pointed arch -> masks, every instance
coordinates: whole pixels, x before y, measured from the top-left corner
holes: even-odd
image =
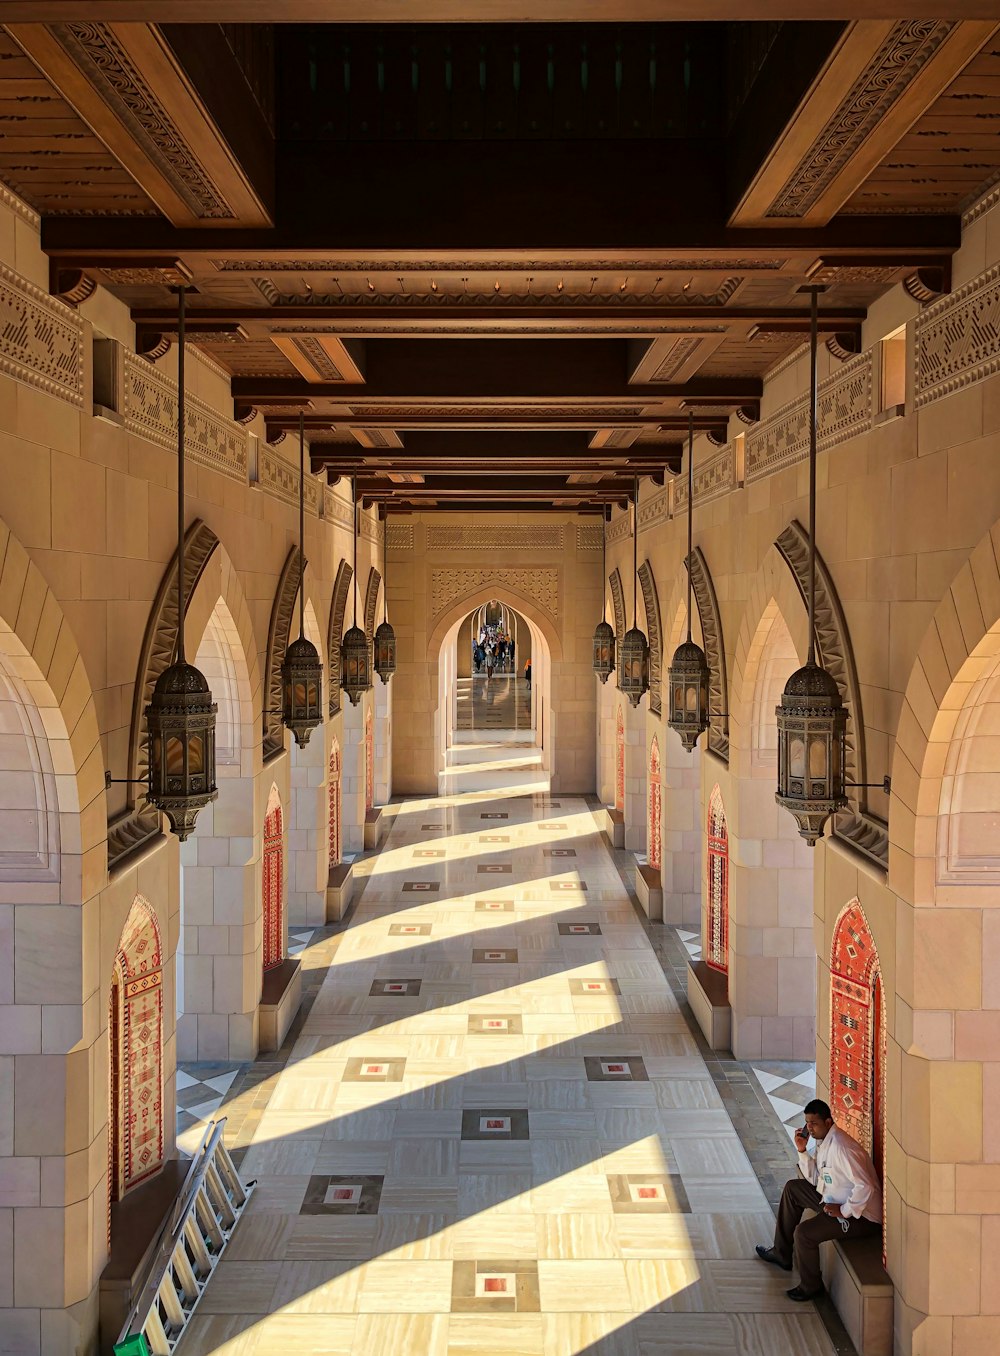
[[[885,1051],[886,1027],[881,966],[874,938],[860,901],[855,897],[841,911],[834,926],[830,962],[831,1005],[830,1062],[830,1102],[837,1121],[868,1150],[881,1173],[884,1160]]]
[[[655,715],[660,715],[662,710],[662,675],[663,643],[658,595],[651,565],[647,558],[638,571],[643,598],[649,646],[649,699],[650,711]]]
[[[284,750],[284,729],[281,719],[281,667],[288,644],[293,613],[302,574],[302,555],[298,545],[294,545],[289,552],[280,575],[271,613],[266,655],[263,697],[263,755],[265,760]]]
[[[660,751],[657,736],[654,734],[650,746],[648,776],[648,814],[647,853],[649,864],[653,869],[660,870],[662,862],[662,792]]]
[[[119,866],[125,859],[161,833],[161,814],[143,799],[137,787],[148,779],[148,754],[145,712],[160,674],[173,662],[177,641],[178,616],[178,559],[176,551],[163,576],[148,619],[139,658],[131,718],[125,810],[108,825],[108,869]],[[196,520],[185,532],[185,605],[190,600],[209,560],[218,545],[217,535],[203,520]]]
[[[710,796],[707,817],[707,921],[704,950],[707,963],[710,968],[728,974],[729,889],[729,854],[727,821],[720,788],[716,783]]]
[[[616,567],[609,576],[609,585],[611,590],[614,614],[614,619],[616,638],[619,643],[623,640],[626,630],[626,614],[623,587],[620,570]]]
[[[284,958],[285,945],[284,938],[284,832],[282,806],[277,786],[272,784],[269,795],[264,823],[262,860],[263,932],[263,969],[267,971],[280,964]]]
[[[328,709],[330,717],[335,715],[341,710],[341,650],[347,601],[353,577],[353,569],[345,559],[341,559],[336,576],[331,605],[327,644],[329,683]]]
[[[699,613],[704,647],[710,673],[710,710],[717,715],[710,723],[707,739],[708,748],[728,764],[729,756],[729,690],[723,628],[717,597],[707,563],[700,547],[695,547],[687,563],[691,576],[692,590]]]
[[[373,642],[381,577],[380,573],[373,565],[369,571],[366,589],[364,613],[365,621],[365,632],[369,645]]]
[[[142,896],[136,894],[125,921],[114,962],[109,1012],[111,1130],[109,1142],[111,1200],[115,1200],[159,1170],[163,1163],[164,1136],[163,1103],[162,946],[154,910]]]

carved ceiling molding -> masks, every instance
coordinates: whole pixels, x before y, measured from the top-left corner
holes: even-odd
[[[396,551],[410,551],[414,549],[414,530],[412,524],[403,523],[386,524],[386,549]]]
[[[770,218],[802,218],[816,204],[844,168],[858,152],[891,108],[906,92],[916,77],[955,27],[954,22],[931,20],[897,22],[853,84],[835,112],[818,134],[768,208],[766,215]]]
[[[787,261],[782,259],[735,256],[643,259],[598,258],[582,259],[536,259],[532,260],[432,258],[393,260],[340,256],[336,257],[292,259],[284,257],[242,258],[219,258],[211,261],[213,267],[222,272],[268,273],[273,272],[373,273],[386,272],[440,273],[457,272],[522,273],[526,270],[578,272],[590,273],[596,270],[615,270],[680,272],[779,271]]]
[[[662,682],[663,636],[657,590],[651,565],[647,558],[639,568],[638,575],[643,598],[649,645],[649,698],[650,712],[660,716],[662,708]]]
[[[819,385],[818,451],[824,452],[872,428],[873,416],[873,372],[872,351],[868,350],[844,364]],[[805,459],[808,455],[810,414],[808,393],[803,393],[748,432],[745,441],[745,480],[749,484]]]
[[[125,349],[122,412],[127,430],[171,452],[177,449],[177,387],[175,379],[154,367],[148,360]],[[249,469],[248,433],[246,428],[221,416],[206,402],[187,391],[185,403],[185,453],[191,460],[240,482],[247,483]]]
[[[334,586],[331,605],[327,644],[329,687],[329,716],[334,717],[341,709],[342,674],[341,653],[346,606],[354,570],[343,558],[339,564]]]
[[[281,572],[272,607],[267,644],[264,687],[263,734],[263,756],[266,760],[284,751],[284,728],[281,717],[282,698],[281,683],[281,667],[288,644],[294,607],[303,571],[303,559],[298,545],[294,545],[289,552]]]
[[[1000,369],[1000,268],[998,264],[955,291],[926,307],[917,317],[915,323],[916,370],[915,379],[915,405],[918,409],[997,373]]]
[[[612,596],[614,614],[615,634],[619,643],[623,640],[626,630],[626,613],[622,580],[620,570],[616,567],[609,576],[609,584]]]
[[[846,737],[845,773],[847,782],[858,784],[866,782],[865,730],[860,687],[846,620],[829,570],[817,552],[816,559],[816,644],[820,661],[837,683],[848,714]],[[835,835],[851,844],[882,869],[888,866],[888,830],[884,823],[869,813],[867,806],[867,790],[861,785],[847,788],[852,807],[834,818]],[[810,544],[808,532],[794,519],[777,539],[775,545],[789,567],[804,603],[807,599]]]
[[[496,524],[487,531],[474,527],[428,525],[426,529],[426,549],[474,551],[486,550],[547,551],[562,551],[564,543],[562,526]]]
[[[373,565],[369,570],[366,591],[364,614],[364,627],[369,646],[373,641],[376,621],[379,590],[381,582],[381,574]]]
[[[99,93],[108,106],[194,215],[203,219],[236,220],[237,213],[216,189],[211,173],[199,162],[185,138],[109,24],[73,22],[51,25],[51,32],[70,56],[85,78]]]
[[[0,183],[0,205],[2,205],[19,217],[35,230],[39,230],[41,223],[40,214],[14,192],[5,183]]]
[[[160,812],[137,797],[137,783],[148,783],[148,749],[145,711],[159,677],[174,660],[177,642],[178,618],[178,565],[176,551],[162,579],[150,613],[139,657],[130,728],[126,796],[126,811],[108,824],[108,870],[121,865],[125,858],[162,832]],[[185,608],[189,602],[218,543],[216,533],[202,521],[197,519],[185,533]]]
[[[369,405],[351,400],[350,409],[354,422],[360,422],[372,418],[390,417],[402,420],[407,418],[425,416],[429,410],[441,416],[475,418],[484,421],[509,419],[512,408],[539,418],[583,419],[591,429],[600,423],[612,424],[621,419],[639,419],[647,412],[646,403],[603,405],[563,406],[522,401],[489,406],[459,405],[440,400],[434,397],[419,405]]]
[[[0,264],[0,372],[18,381],[80,407],[84,405],[84,323],[74,309],[53,298],[12,269]]]
[[[734,444],[727,444],[722,450],[696,466],[694,474],[694,505],[706,503],[723,496],[736,488],[736,460]],[[674,513],[686,512],[688,501],[688,483],[686,477],[680,476],[673,482],[674,496]]]
[[[980,193],[962,214],[962,225],[963,231],[1000,203],[1000,179],[989,187],[986,192]]]
[[[425,291],[402,292],[394,282],[395,290],[372,288],[361,291],[320,292],[315,290],[284,292],[268,277],[254,277],[253,284],[269,306],[307,309],[318,307],[364,307],[400,309],[432,306],[445,309],[491,306],[498,308],[559,305],[568,309],[598,306],[627,308],[636,306],[695,307],[717,306],[722,309],[745,280],[742,276],[728,276],[712,292],[654,290],[641,292],[617,291],[610,293],[581,292],[567,288],[545,291],[496,290],[455,292],[429,288]],[[528,265],[519,265],[517,272],[520,276]]]
[[[500,594],[506,586],[529,598],[554,619],[559,616],[559,571],[554,568],[535,569],[436,569],[431,571],[431,616],[436,617],[459,598],[486,587],[495,587]]]
[[[696,547],[685,563],[690,573],[692,588],[700,619],[703,644],[710,672],[709,695],[709,712],[720,714],[710,722],[708,733],[708,749],[728,764],[729,756],[729,705],[727,668],[722,623],[717,597],[705,557],[700,547]]]

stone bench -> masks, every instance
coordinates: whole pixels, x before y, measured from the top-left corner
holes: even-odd
[[[648,918],[652,921],[663,921],[663,894],[660,870],[647,864],[638,863],[636,868],[635,887],[637,896]]]
[[[110,1353],[133,1306],[137,1301],[154,1257],[154,1249],[161,1227],[171,1212],[184,1183],[191,1160],[186,1155],[167,1161],[156,1176],[132,1190],[111,1206],[111,1251],[99,1285],[100,1343],[102,1352]]]
[[[278,1051],[301,1004],[301,970],[299,959],[286,958],[279,964],[264,972],[259,1010],[259,1052],[264,1053]]]
[[[859,1356],[893,1356],[893,1338],[894,1287],[882,1264],[882,1241],[880,1235],[843,1241],[835,1240],[822,1244],[820,1250],[823,1279],[832,1301]]]
[[[379,848],[385,832],[386,824],[381,807],[376,807],[366,812],[364,828],[364,849],[373,850]]]
[[[326,890],[326,923],[338,922],[344,918],[353,898],[353,868],[350,862],[342,862],[329,868],[328,880]]]
[[[604,829],[613,848],[625,848],[625,824],[623,812],[614,808],[604,807]]]
[[[704,961],[688,962],[687,994],[689,1003],[710,1048],[714,1050],[730,1050],[732,1037],[731,1010],[728,997],[728,980],[726,975],[712,968]]]

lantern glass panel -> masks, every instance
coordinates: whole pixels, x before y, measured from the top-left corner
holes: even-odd
[[[204,769],[203,745],[202,736],[193,733],[188,740],[188,774],[201,774]]]
[[[789,775],[794,778],[803,778],[805,774],[805,744],[802,738],[794,737],[789,742]]]
[[[826,736],[815,736],[810,740],[809,761],[809,769],[810,777],[818,779],[825,779],[827,774],[827,741]]]

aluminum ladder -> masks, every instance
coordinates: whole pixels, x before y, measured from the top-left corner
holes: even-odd
[[[173,1209],[163,1227],[153,1255],[153,1260],[138,1297],[114,1348],[131,1349],[128,1339],[143,1336],[151,1356],[172,1356],[257,1183],[243,1184],[222,1139],[225,1118],[209,1123]]]

